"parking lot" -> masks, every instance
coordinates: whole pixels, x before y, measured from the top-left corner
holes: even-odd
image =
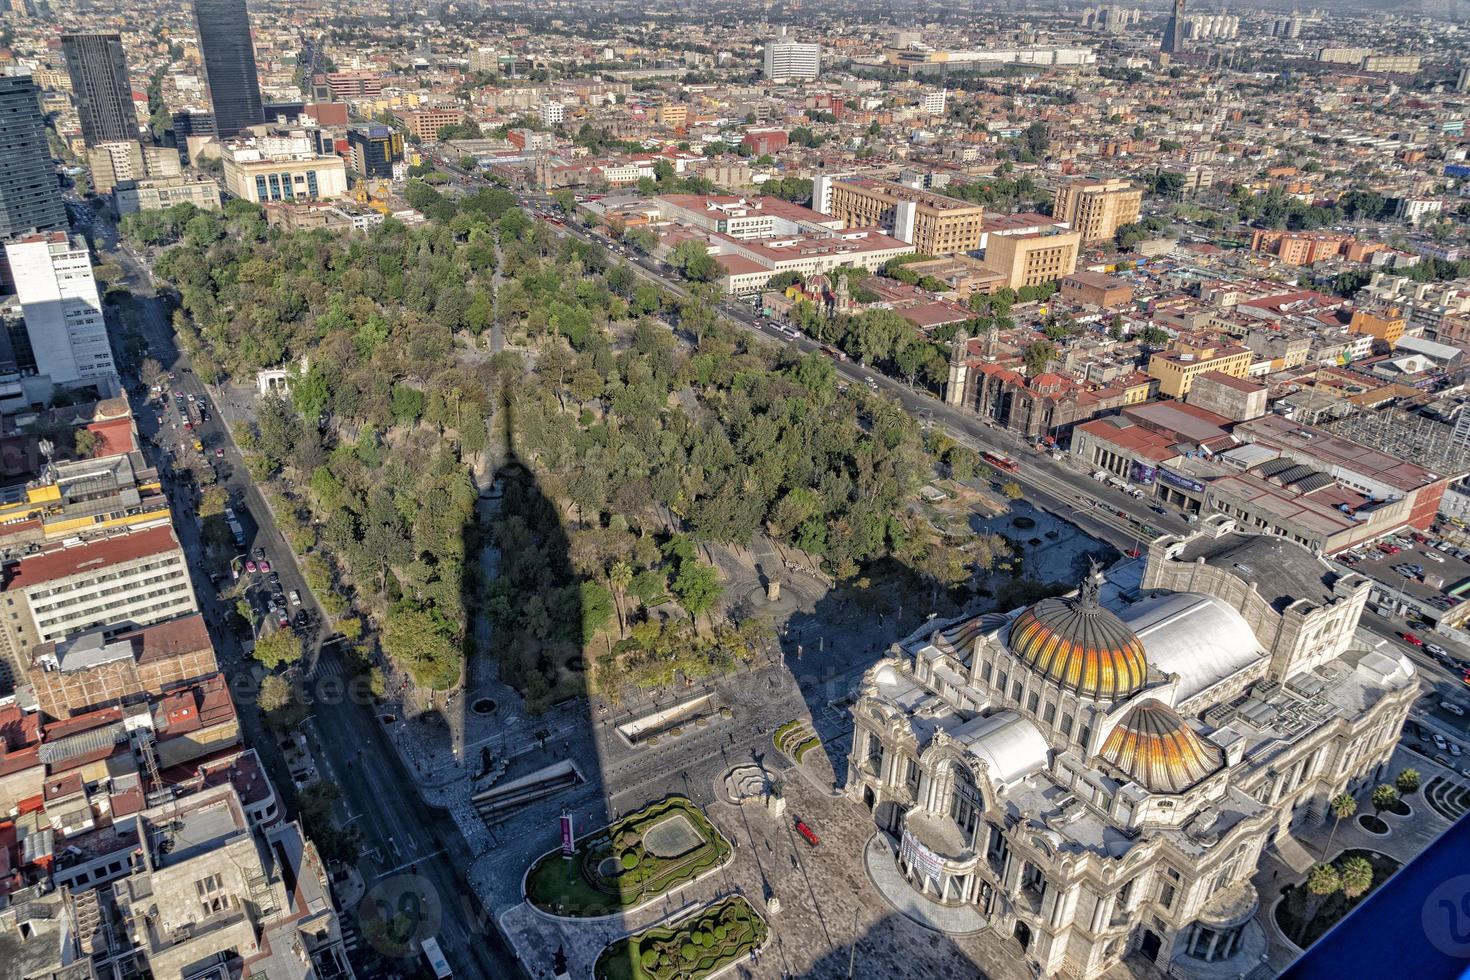
[[[1335,556],[1338,560],[1384,585],[1395,599],[1402,598],[1418,604],[1426,619],[1432,623],[1463,602],[1462,598],[1447,593],[1470,578],[1470,564],[1463,556],[1470,555],[1470,550],[1429,535],[1419,535],[1425,541],[1419,541],[1405,533],[1389,537],[1374,545],[1364,545]]]

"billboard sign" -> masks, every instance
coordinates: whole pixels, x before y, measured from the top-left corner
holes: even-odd
[[[1197,480],[1177,474],[1165,468],[1159,468],[1158,476],[1161,481],[1182,490],[1201,494],[1205,489],[1204,484]]]
[[[1153,485],[1155,481],[1156,470],[1154,466],[1135,460],[1130,462],[1129,477],[1131,482],[1141,485]]]
[[[560,816],[561,843],[563,856],[570,857],[574,854],[574,836],[573,815],[568,811],[564,810]]]

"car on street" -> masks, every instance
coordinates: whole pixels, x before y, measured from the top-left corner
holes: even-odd
[[[1442,647],[1433,643],[1427,643],[1424,648],[1428,653],[1437,658],[1444,658],[1448,656],[1448,652]]]
[[[1442,751],[1447,750],[1447,743],[1443,736],[1437,732],[1432,734],[1432,740],[1437,748]]]
[[[1462,751],[1458,743],[1449,743],[1448,747],[1451,757],[1457,757],[1461,755]]]
[[[1458,716],[1465,716],[1465,710],[1459,705],[1450,701],[1441,701],[1438,706],[1445,711]]]
[[[1423,645],[1422,640],[1412,633],[1405,632],[1405,633],[1400,634],[1401,639],[1410,645],[1418,647]]]

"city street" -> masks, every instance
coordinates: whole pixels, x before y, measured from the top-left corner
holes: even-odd
[[[325,632],[318,625],[305,636],[306,659],[302,667],[314,704],[307,728],[322,777],[341,791],[336,809],[343,824],[361,832],[361,855],[357,867],[367,888],[367,902],[376,902],[382,893],[418,890],[422,934],[437,936],[459,977],[505,978],[518,970],[463,878],[465,848],[452,822],[442,812],[430,808],[418,795],[368,701],[348,696],[348,680],[336,655],[321,645]],[[99,251],[124,269],[126,280],[141,309],[150,355],[175,375],[166,388],[200,399],[212,407],[212,420],[199,428],[202,436],[225,448],[221,479],[246,530],[246,552],[264,548],[286,591],[298,590],[314,624],[325,622],[261,494],[249,478],[215,395],[194,376],[187,357],[176,348],[167,312],[143,263],[127,247],[119,247],[109,221],[96,221]],[[295,796],[279,745],[256,706],[257,680],[241,638],[230,629],[230,604],[219,601],[204,561],[205,553],[185,490],[171,486],[178,532],[196,575],[196,589],[236,702],[246,740],[262,754],[278,791],[291,800]],[[158,434],[154,406],[138,408],[137,421],[145,445]],[[150,454],[162,473],[169,468],[157,449]],[[342,909],[350,927],[358,909]]]

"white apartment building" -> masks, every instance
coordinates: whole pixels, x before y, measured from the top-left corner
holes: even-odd
[[[947,106],[947,90],[925,92],[921,97],[919,105],[919,110],[921,114],[933,116],[941,116],[945,114]]]
[[[542,125],[550,127],[559,125],[565,120],[565,108],[563,104],[557,101],[545,101],[539,107],[539,114]]]
[[[48,231],[18,236],[4,245],[39,373],[58,385],[99,384],[109,396],[116,382],[116,371],[87,244],[79,237],[73,238],[63,231]]]
[[[31,647],[96,629],[125,631],[198,611],[184,553],[172,529],[166,523],[86,542],[70,541],[25,557],[0,568],[0,654],[13,664],[26,664]]]
[[[775,82],[798,81],[812,81],[818,77],[820,65],[820,45],[796,42],[777,37],[767,43],[764,53],[764,75],[767,80]]]

